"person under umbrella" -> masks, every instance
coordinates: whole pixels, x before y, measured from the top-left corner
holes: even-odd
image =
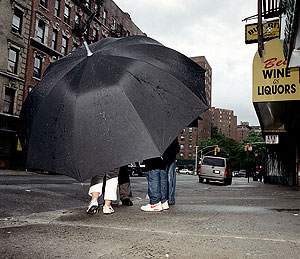
[[[111,170],[107,173],[105,173],[104,177],[106,177],[106,182],[104,195],[103,200],[104,198],[103,213],[106,214],[110,214],[114,212],[114,210],[111,205],[112,201],[113,200],[117,200],[117,193],[118,179],[119,169],[117,168],[112,170]],[[94,214],[98,212],[99,208],[98,199],[102,194],[103,182],[103,178],[99,175],[95,176],[91,179],[91,186],[90,186],[88,194],[91,196],[91,200],[88,207],[86,212],[89,214]]]
[[[156,158],[148,159],[144,161],[148,186],[148,195],[150,199],[149,203],[146,205],[141,207],[141,210],[147,212],[157,212],[169,209],[168,200],[168,180],[167,173],[165,169],[166,165],[160,156]]]

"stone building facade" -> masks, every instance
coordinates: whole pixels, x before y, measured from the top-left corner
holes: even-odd
[[[27,60],[30,25],[31,17],[32,1],[28,0],[7,0],[5,1],[1,1],[0,16],[0,102],[0,168],[14,167],[14,161],[10,158],[16,155],[17,149],[17,141],[16,132],[18,120],[22,105],[23,99],[23,92],[25,84],[25,77]]]

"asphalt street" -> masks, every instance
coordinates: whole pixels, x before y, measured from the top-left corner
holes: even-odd
[[[89,186],[88,182],[81,184],[66,176],[7,171],[0,171],[0,258],[192,258],[300,258],[300,193],[299,188],[266,184],[252,181],[248,183],[246,178],[234,178],[232,186],[223,186],[218,183],[199,183],[196,175],[177,175],[176,204],[167,211],[148,213],[140,211],[140,207],[146,204],[147,181],[145,177],[131,177],[134,206],[125,207],[116,202],[114,206],[115,214],[105,215],[100,211],[96,216],[84,213],[89,200],[87,193]]]

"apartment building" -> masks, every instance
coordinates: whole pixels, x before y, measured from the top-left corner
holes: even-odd
[[[227,137],[237,140],[237,116],[234,115],[234,111],[232,110],[225,109],[212,107],[211,109],[212,115],[212,122],[219,130],[219,131]]]
[[[83,33],[86,30],[86,42],[91,43],[107,37],[125,37],[133,35],[145,35],[132,21],[129,14],[123,11],[111,0],[11,0],[1,1],[0,18],[1,23],[0,30],[0,150],[0,168],[7,168],[18,167],[20,150],[17,146],[17,132],[18,118],[24,101],[29,93],[40,80],[47,67],[52,63],[73,51],[81,45]]]

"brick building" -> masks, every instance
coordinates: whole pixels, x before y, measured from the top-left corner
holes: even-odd
[[[17,152],[17,137],[16,133],[18,119],[23,103],[31,89],[40,81],[45,70],[51,63],[71,52],[82,44],[81,36],[87,20],[92,17],[91,21],[87,29],[87,42],[92,43],[106,37],[124,37],[134,35],[145,35],[132,21],[129,14],[124,12],[111,0],[12,0],[1,1],[0,18],[1,23],[0,32],[0,132],[0,168],[11,168],[21,152]]]
[[[211,109],[212,115],[212,122],[219,130],[219,131],[227,137],[237,140],[237,116],[234,115],[234,111],[232,110],[223,109],[219,108],[212,107]]]
[[[211,137],[211,114],[210,110],[208,110],[201,114],[201,119],[197,120],[195,125],[193,121],[193,123],[184,129],[178,137],[179,142],[180,146],[180,152],[177,156],[178,161],[178,165],[185,164],[194,165],[195,156],[196,152],[196,147],[198,140],[203,140]],[[211,98],[212,76],[212,70],[209,64],[204,56],[199,56],[195,57],[190,58],[199,65],[204,70],[198,73],[204,73],[205,77],[203,84],[205,85],[205,92],[208,105],[209,109],[211,106]]]
[[[208,106],[209,109],[205,112],[201,114],[201,117],[203,119],[198,121],[198,140],[202,140],[207,139],[211,137],[211,125],[212,121],[211,108],[211,101],[212,81],[212,69],[205,57],[206,56],[199,56],[195,57],[191,57],[192,60],[202,67],[205,71],[205,88],[206,98]]]
[[[252,127],[250,127],[249,122],[245,122],[241,121],[239,126],[238,124],[237,127],[237,138],[236,140],[241,143],[243,142],[243,140],[247,138],[249,133],[252,129]]]
[[[45,70],[49,64],[73,51],[82,44],[82,31],[88,18],[93,14],[95,15],[87,29],[87,42],[92,43],[107,37],[123,37],[135,35],[145,35],[132,21],[129,14],[124,12],[111,0],[84,0],[34,0],[32,8],[32,17],[30,31],[30,40],[27,60],[28,62],[26,72],[26,83],[24,95],[26,97],[28,93],[40,80]]]
[[[1,1],[0,16],[1,27],[0,28],[0,168],[14,167],[14,162],[11,158],[16,155],[17,143],[16,131],[18,120],[22,105],[25,82],[26,58],[27,58],[29,34],[31,15],[31,7],[32,1],[28,0],[9,0],[5,1]]]

